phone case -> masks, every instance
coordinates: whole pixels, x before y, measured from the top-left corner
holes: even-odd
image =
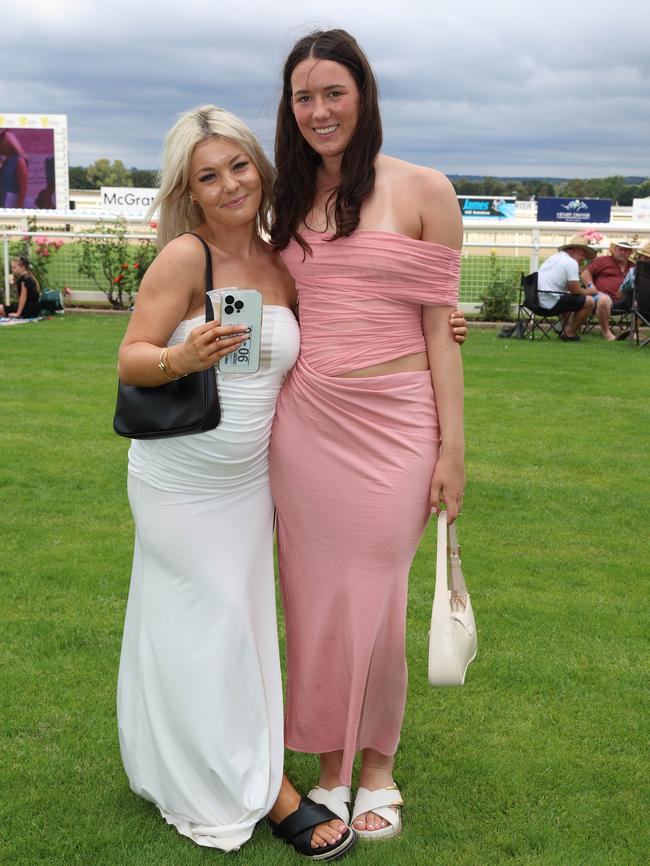
[[[237,325],[248,326],[251,330],[249,337],[232,352],[220,359],[218,369],[224,373],[254,373],[259,369],[262,319],[262,296],[259,291],[251,289],[240,289],[231,288],[220,291],[220,325]]]

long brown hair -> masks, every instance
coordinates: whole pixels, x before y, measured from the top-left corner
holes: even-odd
[[[26,256],[22,255],[12,257],[11,261],[18,261],[27,273],[25,275],[21,275],[17,278],[17,282],[22,276],[28,276],[32,278],[36,285],[36,289],[40,292],[40,284],[38,278],[33,270],[29,260]]]
[[[364,53],[352,36],[344,30],[334,29],[325,31],[315,31],[297,41],[286,61],[283,73],[283,91],[278,111],[275,144],[275,160],[277,175],[274,187],[275,216],[271,231],[271,242],[278,249],[284,249],[293,237],[306,252],[311,249],[298,231],[298,227],[307,217],[316,193],[316,172],[322,158],[306,141],[299,130],[292,109],[291,76],[297,65],[307,58],[327,59],[341,64],[351,72],[359,91],[359,109],[356,127],[342,158],[340,183],[335,193],[335,213],[336,231],[332,239],[349,236],[358,226],[362,202],[373,190],[375,179],[374,161],[382,145],[382,131],[378,100],[378,90],[373,71]]]

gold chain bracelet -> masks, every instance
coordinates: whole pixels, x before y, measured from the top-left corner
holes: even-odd
[[[170,347],[166,347],[162,349],[159,360],[158,367],[169,380],[175,381],[188,375],[187,373],[179,375],[175,373],[169,361],[167,355]]]

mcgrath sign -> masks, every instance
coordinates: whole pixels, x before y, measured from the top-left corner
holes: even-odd
[[[500,219],[514,218],[515,214],[516,197],[512,196],[507,197],[487,196],[457,196],[463,217],[495,218]]]
[[[611,204],[611,199],[596,199],[540,197],[538,200],[537,219],[540,222],[548,221],[570,223],[606,223],[610,222]]]
[[[111,213],[127,216],[135,216],[144,215],[150,207],[158,191],[157,189],[128,187],[124,188],[101,187],[101,205],[103,209]]]

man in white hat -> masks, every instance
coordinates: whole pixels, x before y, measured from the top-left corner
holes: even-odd
[[[615,336],[611,331],[609,322],[612,309],[626,310],[630,307],[621,292],[621,286],[632,266],[630,262],[630,256],[637,246],[636,242],[629,240],[617,240],[610,245],[610,254],[595,258],[583,271],[581,277],[586,288],[595,290],[597,294],[597,315],[603,337],[608,340],[616,340]]]
[[[595,258],[596,252],[583,237],[577,236],[558,248],[558,252],[545,260],[538,272],[538,298],[540,306],[551,314],[556,315],[572,314],[564,327],[560,339],[569,342],[579,341],[578,330],[588,320],[595,308],[594,287],[588,289],[580,287],[579,266],[583,261],[590,261]]]
[[[626,302],[631,310],[631,300],[635,278],[636,263],[641,262],[646,262],[650,261],[650,240],[645,245],[637,249],[634,263],[628,272],[621,285],[620,292],[622,300],[617,301],[617,306],[621,306]]]
[[[639,262],[650,261],[650,241],[647,241],[644,246],[640,247],[637,251],[635,262]]]

